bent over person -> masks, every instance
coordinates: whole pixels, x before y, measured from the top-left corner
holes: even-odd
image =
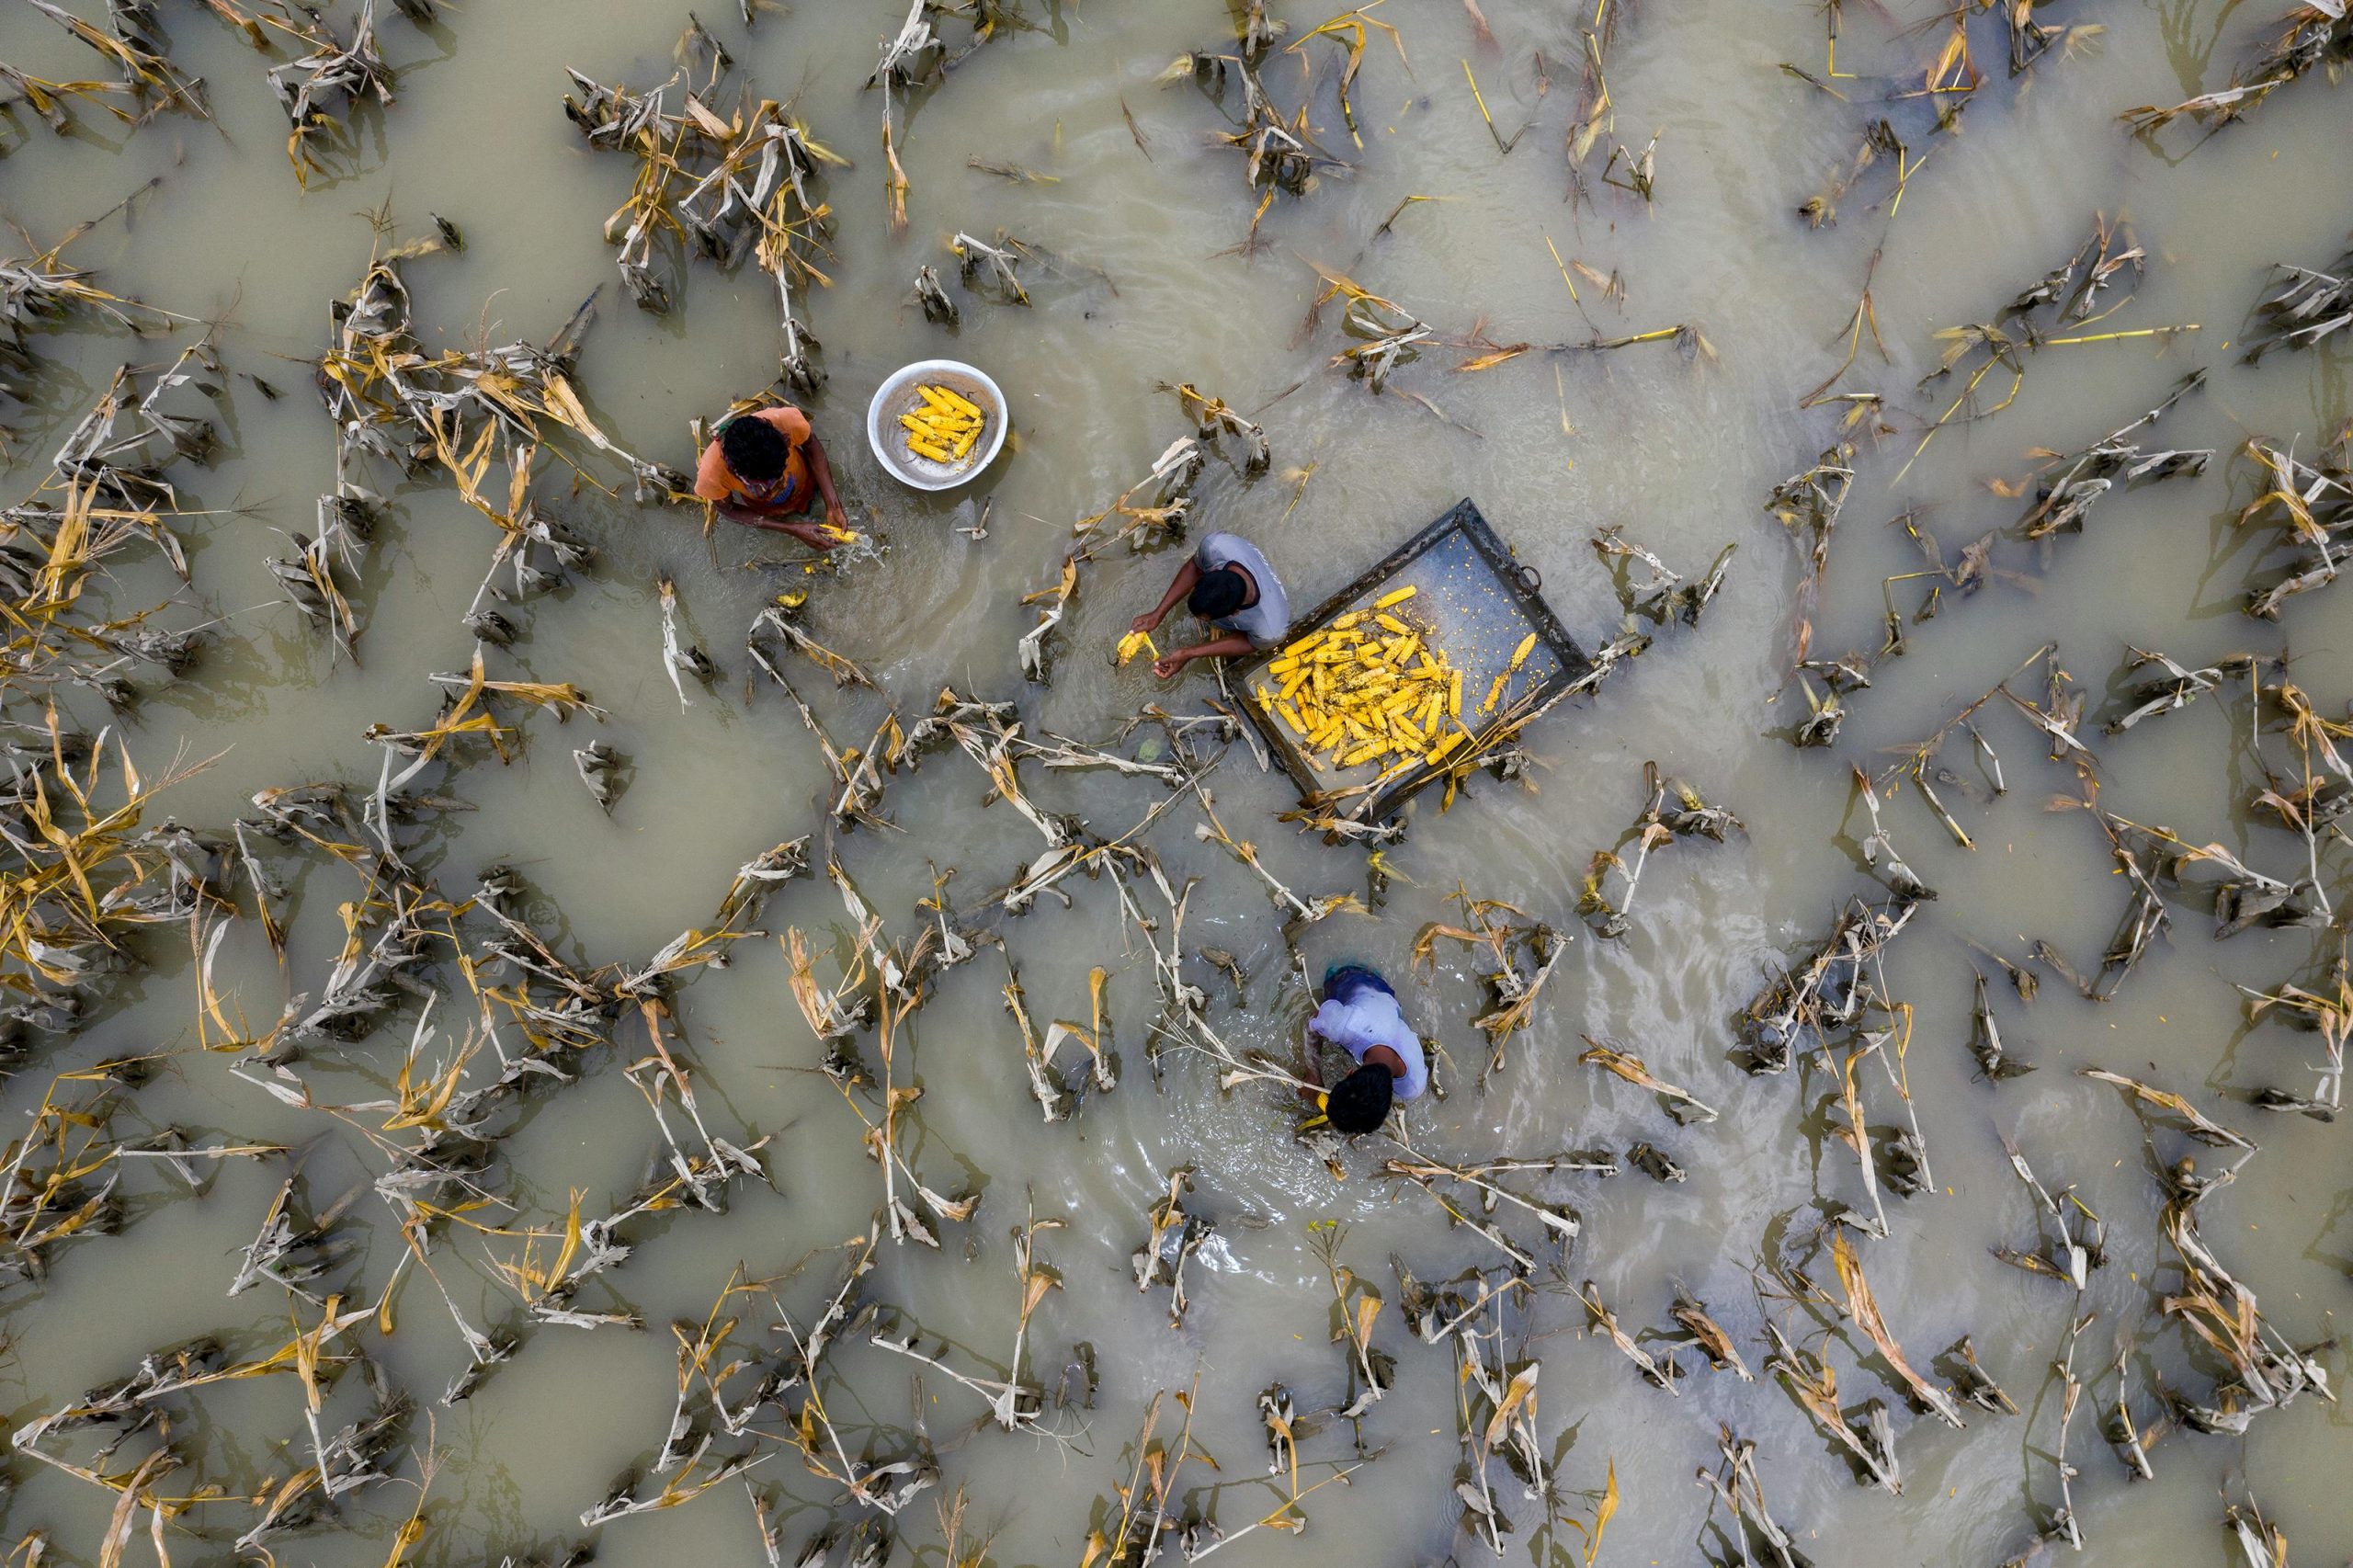
[[[1323,1094],[1323,1109],[1335,1131],[1352,1137],[1378,1130],[1394,1101],[1411,1101],[1425,1093],[1428,1080],[1427,1060],[1419,1038],[1405,1020],[1392,989],[1376,973],[1364,966],[1350,964],[1332,967],[1324,976],[1323,1002],[1307,1024],[1311,1054],[1308,1071],[1311,1081],[1323,1082],[1313,1054],[1316,1041],[1340,1046],[1357,1066]]]
[[[1147,633],[1156,631],[1178,600],[1184,598],[1192,616],[1223,634],[1190,646],[1175,649],[1154,661],[1154,674],[1168,679],[1193,659],[1239,656],[1279,642],[1289,630],[1290,619],[1286,593],[1263,553],[1248,540],[1226,531],[1208,534],[1175,576],[1158,606],[1131,621],[1131,631]]]
[[[791,535],[818,551],[827,551],[843,541],[847,532],[847,517],[837,496],[825,451],[804,412],[786,403],[741,414],[728,420],[699,457],[694,493],[736,522]],[[825,509],[824,526],[792,519],[822,497]]]

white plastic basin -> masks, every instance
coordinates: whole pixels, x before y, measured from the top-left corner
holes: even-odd
[[[1001,389],[987,374],[966,363],[947,359],[929,359],[910,364],[887,378],[875,392],[867,415],[867,432],[871,451],[887,472],[909,487],[928,492],[944,491],[972,480],[989,465],[1003,446],[1007,426],[1006,403]],[[918,384],[944,387],[969,400],[983,411],[985,425],[972,448],[961,460],[942,463],[911,451],[899,418],[923,405]]]

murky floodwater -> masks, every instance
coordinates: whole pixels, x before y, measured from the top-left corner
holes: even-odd
[[[1291,1137],[1296,1101],[1262,1085],[1221,1095],[1214,1062],[1176,1050],[1147,1064],[1156,999],[1147,943],[1107,876],[1007,919],[995,896],[1040,852],[1038,835],[952,747],[890,784],[892,828],[847,832],[805,728],[738,631],[777,591],[808,590],[807,627],[881,693],[832,684],[804,661],[786,667],[837,747],[942,687],[1018,703],[1025,725],[1108,743],[1147,701],[1198,714],[1215,688],[1103,656],[1177,554],[1109,551],[1087,567],[1039,687],[1015,649],[1076,521],[1101,511],[1188,428],[1162,382],[1191,382],[1261,421],[1275,461],[1262,478],[1212,461],[1195,526],[1254,536],[1308,605],[1465,494],[1542,575],[1547,599],[1588,647],[1618,630],[1608,565],[1589,547],[1613,523],[1693,577],[1737,542],[1723,592],[1697,627],[1662,629],[1592,699],[1530,732],[1525,783],[1422,796],[1378,918],[1336,914],[1298,938],[1305,965],[1377,963],[1442,1049],[1443,1098],[1405,1118],[1436,1161],[1654,1146],[1689,1173],[1500,1178],[1567,1205],[1583,1232],[1563,1256],[1522,1210],[1496,1215],[1535,1289],[1514,1298],[1495,1353],[1542,1368],[1535,1426],[1565,1518],[1588,1517],[1614,1466],[1604,1562],[1735,1551],[1694,1471],[1717,1468],[1720,1426],[1756,1443],[1773,1514],[1814,1562],[1998,1562],[2028,1551],[2059,1501],[2070,1285],[2004,1265],[2039,1244],[2034,1200],[2002,1155],[2015,1141],[2105,1264],[2089,1274],[2069,1435],[2075,1518],[2088,1553],[2218,1561],[2223,1505],[2253,1496],[2303,1562],[2353,1552],[2353,1516],[2330,1500],[2352,1455],[2338,1408],[2310,1393],[2239,1437],[2172,1432],[2131,1481],[2103,1433],[2122,1396],[2145,1427],[2164,1387],[2209,1403],[2224,1365],[2160,1311],[2183,1284],[2156,1225],[2162,1199],[2125,1097],[2074,1074],[2102,1066],[2186,1095],[2262,1145],[2200,1213],[2208,1245],[2301,1346],[2328,1339],[2353,1266],[2342,1127],[2247,1104],[2261,1086],[2310,1091],[2319,1037],[2250,1024],[2237,984],[2325,983],[2336,925],[2211,939],[2203,893],[2168,889],[2174,928],[2107,1003],[2081,1001],[2056,972],[2019,1002],[1972,943],[2023,962],[2038,938],[2096,971],[2130,897],[2075,777],[1997,699],[1978,715],[2006,774],[1999,797],[1962,738],[1940,786],[1965,851],[1906,786],[1881,811],[1924,904],[1881,967],[1883,994],[1910,1006],[1903,1062],[1933,1186],[1885,1202],[1891,1234],[1855,1238],[1888,1326],[1916,1366],[1965,1335],[2021,1414],[1969,1408],[1961,1432],[1909,1409],[1844,1301],[1825,1232],[1841,1208],[1870,1210],[1827,1061],[1750,1076],[1734,1017],[1849,899],[1885,895],[1847,766],[1881,766],[2052,641],[2095,720],[2131,644],[2197,667],[2240,652],[2290,655],[2324,715],[2353,687],[2342,607],[2307,595],[2276,625],[2238,610],[2255,552],[2233,527],[2259,488],[2250,435],[2315,451],[2353,415],[2343,347],[2238,355],[2277,259],[2324,267],[2342,252],[2353,102],[2321,73],[2202,144],[2190,124],[2132,140],[2118,114],[2222,85],[2275,21],[2215,1],[2076,0],[2036,14],[2077,30],[2013,78],[1980,17],[1983,77],[1956,131],[1939,135],[1923,78],[1949,25],[1933,6],[1847,15],[1833,75],[1813,6],[1604,2],[1613,119],[1583,165],[1588,199],[1570,199],[1582,6],[1391,0],[1363,54],[1354,146],[1333,90],[1345,43],[1316,39],[1262,67],[1334,157],[1253,230],[1243,157],[1180,53],[1232,48],[1212,1],[1029,5],[902,113],[903,235],[888,230],[880,93],[860,86],[903,10],[890,0],[704,15],[756,96],[855,163],[820,173],[830,278],[801,301],[830,379],[809,403],[855,519],[881,550],[810,574],[796,549],[688,510],[631,505],[623,472],[575,442],[564,449],[622,500],[541,459],[540,511],[597,551],[595,565],[506,608],[523,632],[491,678],[574,681],[604,712],[517,710],[513,758],[456,745],[413,786],[440,799],[399,830],[405,854],[452,900],[510,866],[529,887],[511,908],[584,973],[707,928],[737,868],[779,841],[809,834],[815,877],[785,885],[756,923],[769,935],[677,978],[663,1040],[711,1132],[767,1140],[722,1214],[672,1210],[633,1220],[573,1310],[644,1327],[526,1323],[506,1266],[559,1247],[574,1194],[590,1217],[620,1209],[662,1156],[645,1018],[616,1010],[499,1143],[486,1202],[448,1200],[406,1243],[374,1184],[414,1131],[381,1131],[422,998],[358,1041],[308,1040],[275,1080],[222,1034],[317,999],[343,942],[353,867],[283,847],[282,965],[247,915],[223,938],[211,975],[229,1029],[201,1025],[182,927],[138,942],[71,1037],[36,1033],[8,1102],[28,1115],[58,1073],[130,1053],[160,1065],[115,1131],[170,1124],[195,1142],[270,1142],[289,1152],[226,1161],[193,1193],[155,1161],[124,1162],[119,1233],[44,1248],[46,1277],[8,1287],[12,1431],[129,1374],[150,1349],[216,1335],[233,1358],[267,1357],[322,1308],[273,1284],[223,1295],[289,1175],[346,1250],[303,1289],[385,1312],[329,1348],[366,1359],[415,1404],[383,1461],[397,1476],[262,1542],[278,1561],[381,1562],[431,1471],[412,1562],[493,1561],[592,1541],[600,1562],[758,1561],[748,1483],[787,1560],[870,1515],[790,1440],[809,1391],[654,1475],[687,1343],[733,1281],[762,1280],[805,1331],[882,1199],[871,1087],[845,1100],[802,1022],[777,938],[805,933],[827,984],[850,959],[835,859],[904,949],[930,917],[915,903],[953,869],[946,897],[1001,937],[898,1026],[902,1149],[942,1195],[978,1194],[936,1251],[886,1238],[818,1385],[828,1465],[936,1461],[940,1478],[887,1521],[898,1560],[941,1561],[945,1512],[1002,1563],[1075,1562],[1113,1532],[1154,1396],[1195,1389],[1172,1514],[1249,1526],[1284,1494],[1266,1474],[1259,1391],[1280,1382],[1304,1416],[1351,1392],[1312,1225],[1382,1298],[1395,1386],[1357,1425],[1326,1415],[1298,1441],[1306,1540],[1260,1530],[1231,1562],[1485,1560],[1463,1521],[1463,1419],[1446,1347],[1408,1335],[1392,1258],[1424,1281],[1507,1261],[1497,1246],[1349,1152],[1340,1181]],[[160,176],[67,253],[108,289],[215,325],[219,451],[172,470],[192,580],[163,619],[218,640],[176,682],[145,676],[126,739],[142,768],[217,758],[152,809],[225,834],[257,790],[340,779],[364,794],[381,772],[364,728],[423,729],[464,669],[494,528],[444,475],[369,481],[389,494],[356,574],[357,659],[285,605],[267,566],[332,488],[334,431],[311,393],[334,300],[438,213],[464,251],[403,266],[427,347],[546,339],[600,287],[575,381],[618,443],[688,465],[689,429],[776,370],[772,282],[657,250],[672,308],[633,309],[599,225],[628,197],[632,162],[590,148],[561,111],[564,68],[642,90],[671,71],[682,9],[507,2],[381,24],[397,94],[302,190],[259,54],[195,6],[162,17],[173,56],[207,93],[212,122],[167,113],[133,131],[85,106],[67,135],[18,109],[5,132],[6,214],[41,248]],[[1847,403],[1800,403],[1837,369],[1867,281],[1883,353],[1866,333],[1835,390],[1882,396],[1812,612],[1813,653],[1873,655],[1927,588],[1906,511],[1949,560],[2013,526],[2039,450],[2074,453],[2155,404],[2180,374],[2212,378],[2158,426],[2156,446],[2218,449],[2204,475],[2118,492],[2048,550],[2006,539],[1984,587],[1909,624],[1907,652],[1879,661],[1828,750],[1792,746],[1807,700],[1790,680],[1802,574],[1762,503],[1836,439]],[[157,1425],[57,1435],[45,1449],[113,1479],[167,1442],[174,1562],[230,1561],[264,1504],[313,1461],[302,1383],[292,1372],[215,1383],[153,1402]],[[2303,842],[2248,814],[2261,782],[2245,680],[2112,738],[2089,735],[2110,812],[2303,876]],[[1195,876],[1185,972],[1236,1047],[1291,1060],[1307,1002],[1266,890],[1177,801],[1146,833],[1175,884]],[[1663,1356],[1677,1286],[1704,1301],[1753,1368],[1774,1324],[1892,1417],[1902,1495],[1861,1487],[1771,1372],[1743,1383],[1689,1348],[1674,1395],[1643,1381],[1574,1290],[1607,1302],[1629,1335]],[[1007,390],[1017,437],[969,492],[927,499],[897,489],[861,448],[869,394],[896,366],[952,355]],[[1992,314],[2083,244],[2103,215],[2147,261],[2076,335],[2197,324],[2026,355],[1905,468],[1958,379],[1932,334]],[[1415,935],[1459,889],[1568,941],[1526,1030],[1481,1083],[1478,955],[1443,937],[1406,985]],[[12,501],[124,362],[164,363],[200,328],[144,339],[82,321],[32,338],[45,369],[11,417]],[[1654,760],[1746,823],[1730,841],[1677,840],[1651,857],[1628,935],[1600,939],[1576,917],[1596,849],[1620,846]],[[1109,970],[1118,1086],[1047,1124],[1002,1000],[1008,959],[1041,1031]],[[1219,819],[1308,900],[1365,890],[1366,860],[1274,821],[1290,790],[1238,744],[1207,778]],[[948,243],[1002,231],[1045,248],[1029,309],[960,292],[961,328],[930,324],[911,291]],[[1315,267],[1396,301],[1447,339],[1372,394],[1327,362],[1348,345]],[[6,1536],[99,1561],[112,1494],[17,1453]],[[1059,1280],[1030,1318],[1017,1377],[1047,1395],[1036,1430],[1000,1431],[985,1393],[869,1343],[878,1330],[983,1383],[1007,1377],[1023,1293],[1013,1233]],[[1194,1167],[1181,1328],[1130,1273],[1169,1171]],[[1105,839],[1167,798],[1152,781],[1030,767],[1032,795]],[[29,6],[0,20],[0,61],[56,80],[97,74],[96,56]],[[1577,1062],[1582,1035],[1636,1053],[1722,1114],[1682,1126],[1652,1096]],[[1563,1561],[1579,1543],[1496,1460],[1506,1558]],[[1969,1052],[1972,963],[2038,1073],[1989,1086]],[[686,629],[723,668],[683,707],[665,668],[656,589],[675,578]],[[714,1374],[788,1344],[767,1295],[724,1297]],[[1797,212],[1884,114],[1904,143],[1809,227]],[[476,1003],[443,944],[420,971],[445,1063]],[[626,1469],[641,1499],[762,1461],[676,1508],[582,1527]],[[459,1321],[513,1336],[512,1355],[454,1406],[440,1394],[469,1366]],[[601,737],[629,759],[609,816],[574,775],[571,749]],[[175,591],[144,553],[102,586],[128,614]],[[1690,325],[1708,352],[1544,347]],[[1873,1130],[1907,1121],[1880,1062],[1856,1071]],[[328,1431],[369,1409],[347,1359],[323,1395]],[[2321,840],[2318,875],[2340,910],[2353,893],[2342,835]],[[1650,200],[1609,158],[1656,139]],[[1064,1367],[1085,1341],[1101,1379],[1091,1407]],[[1493,344],[1540,346],[1491,369],[1455,369]],[[690,1378],[691,1447],[721,1424]],[[38,721],[39,696],[12,690],[7,717]]]

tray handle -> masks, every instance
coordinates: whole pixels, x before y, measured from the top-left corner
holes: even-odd
[[[1532,594],[1540,593],[1542,583],[1541,575],[1534,567],[1522,563],[1515,563],[1512,569],[1517,579],[1528,592]]]

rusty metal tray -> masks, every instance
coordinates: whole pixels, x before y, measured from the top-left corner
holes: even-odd
[[[1540,579],[1535,570],[1518,562],[1472,502],[1465,498],[1295,622],[1284,639],[1284,646],[1397,588],[1412,585],[1418,591],[1412,604],[1433,627],[1434,640],[1464,676],[1466,712],[1507,665],[1512,652],[1531,631],[1539,641],[1515,681],[1515,701],[1541,701],[1588,673],[1588,659],[1540,596]],[[1242,709],[1304,798],[1369,780],[1381,770],[1375,762],[1323,773],[1313,768],[1288,729],[1247,697],[1251,685],[1279,653],[1279,646],[1262,651],[1240,669]],[[1351,802],[1347,814],[1369,823],[1381,821],[1445,772],[1419,767],[1401,775],[1368,800]]]

